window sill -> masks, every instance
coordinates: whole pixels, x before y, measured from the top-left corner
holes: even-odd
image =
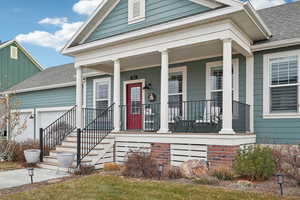
[[[128,24],[134,24],[145,20],[145,17],[139,17],[137,18],[129,19],[128,22]]]
[[[264,114],[263,117],[265,119],[281,119],[296,118],[300,118],[300,114],[298,113],[279,113],[281,114],[277,113],[279,114]]]

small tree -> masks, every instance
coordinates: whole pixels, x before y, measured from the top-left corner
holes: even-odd
[[[22,121],[20,117],[21,117],[21,113],[18,109],[20,105],[20,100],[19,102],[16,98],[12,101],[10,100],[12,96],[5,95],[4,97],[0,98],[0,130],[2,131],[6,130],[7,127],[9,129],[7,130],[10,134],[9,138],[6,142],[6,143],[0,152],[0,160],[11,160],[11,155],[12,155],[16,145],[16,137],[22,134],[23,132],[27,127],[27,118]]]

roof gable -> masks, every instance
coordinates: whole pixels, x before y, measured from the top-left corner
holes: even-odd
[[[63,53],[67,52],[67,49],[81,44],[87,41],[92,41],[92,37],[90,37],[103,21],[121,1],[128,1],[126,0],[103,0],[101,4],[99,6],[91,16],[86,22],[75,34],[72,38],[65,46],[62,50],[62,54]],[[242,8],[243,4],[243,3],[238,0],[176,0],[179,2],[191,2],[193,3],[213,10],[219,6],[222,7],[227,6],[236,7]],[[161,0],[161,2],[164,2],[168,0],[166,0]],[[150,2],[150,0],[146,0],[146,2]],[[153,0],[151,0],[152,3]]]

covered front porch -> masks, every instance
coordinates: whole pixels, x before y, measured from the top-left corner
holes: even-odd
[[[108,74],[113,80],[110,86],[111,92],[107,95],[113,98],[103,106],[100,101],[93,104],[93,109],[105,109],[113,104],[113,112],[111,116],[113,132],[118,133],[142,132],[173,133],[207,133],[230,134],[253,133],[253,90],[251,86],[253,82],[253,59],[250,49],[250,40],[228,20],[223,23],[216,23],[214,27],[220,30],[217,35],[212,33],[208,25],[200,27],[190,27],[194,31],[184,30],[172,34],[166,33],[158,37],[153,36],[122,44],[117,45],[110,51],[115,51],[111,57],[103,56],[97,56],[97,50],[90,52],[88,58],[84,56],[76,61],[77,77],[77,127],[84,128],[86,124],[83,102],[83,79],[82,68],[90,68]],[[197,36],[197,40],[187,33],[196,33],[197,29],[206,32]],[[143,46],[152,44],[151,47],[145,48]],[[235,29],[235,35],[230,30]],[[138,48],[139,50],[134,51],[133,47]],[[170,40],[176,36],[177,40]],[[128,48],[127,54],[124,52]]]

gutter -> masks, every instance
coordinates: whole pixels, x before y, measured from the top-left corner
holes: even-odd
[[[270,42],[269,42],[262,44],[253,45],[251,48],[252,51],[254,52],[266,50],[285,47],[291,46],[300,45],[300,38],[294,38],[292,39],[287,39],[278,41]]]

